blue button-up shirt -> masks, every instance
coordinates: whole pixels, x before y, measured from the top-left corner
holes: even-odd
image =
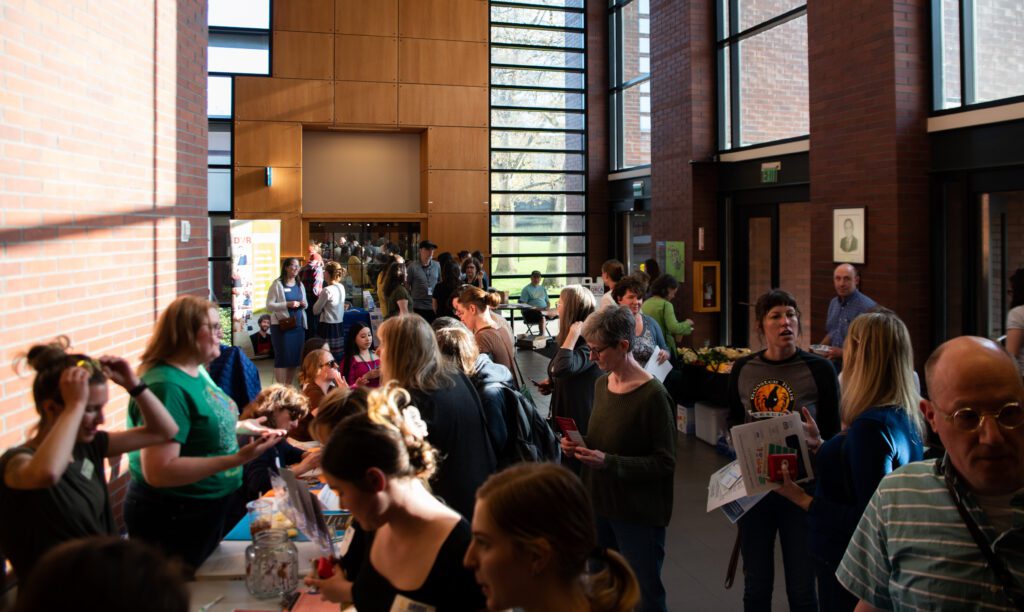
[[[876,302],[856,289],[843,301],[838,295],[831,300],[827,313],[826,328],[829,339],[830,346],[841,348],[843,347],[849,326],[853,319],[877,306]]]

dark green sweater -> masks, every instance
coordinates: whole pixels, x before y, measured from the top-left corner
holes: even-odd
[[[607,373],[596,381],[593,409],[585,439],[588,447],[606,453],[605,467],[601,469],[583,468],[581,476],[599,516],[650,526],[666,526],[671,519],[673,500],[673,483],[676,457],[675,444],[676,431],[673,402],[662,384],[655,378],[626,394],[617,394],[609,391]]]

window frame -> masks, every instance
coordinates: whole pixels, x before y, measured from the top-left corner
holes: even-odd
[[[625,165],[625,91],[651,81],[652,72],[642,73],[628,80],[624,80],[623,76],[625,71],[621,56],[622,43],[624,34],[622,14],[625,7],[640,0],[609,0],[608,17],[609,65],[609,147],[610,172],[618,172],[650,168],[652,163]],[[650,131],[653,132],[653,119]],[[653,116],[653,110],[648,115]],[[649,49],[648,58],[651,54]]]

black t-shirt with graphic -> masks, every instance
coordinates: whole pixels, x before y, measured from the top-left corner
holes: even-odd
[[[801,407],[807,407],[816,421],[822,438],[826,440],[840,431],[839,404],[839,390],[836,372],[830,361],[798,349],[792,357],[782,361],[774,361],[767,359],[762,351],[741,359],[734,364],[729,381],[730,414],[728,423],[733,426],[758,419],[779,416],[792,412],[800,412]]]

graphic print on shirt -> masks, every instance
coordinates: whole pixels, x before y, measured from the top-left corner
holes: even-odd
[[[795,395],[790,387],[785,381],[777,379],[767,379],[756,384],[750,395],[750,411],[753,418],[767,418],[784,415],[793,410],[795,405]]]

